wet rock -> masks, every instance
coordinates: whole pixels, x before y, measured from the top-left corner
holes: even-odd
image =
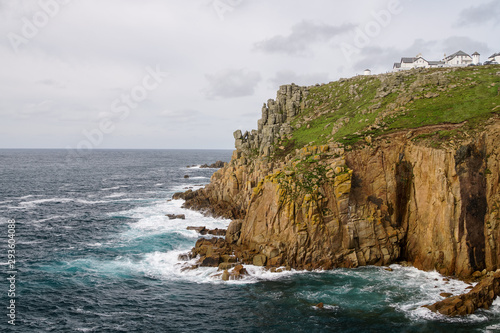
[[[206,256],[201,258],[200,261],[200,266],[205,267],[218,267],[220,263],[220,256],[216,255],[211,255],[213,256]]]
[[[208,234],[216,236],[225,236],[226,234],[226,229],[221,229],[215,228],[217,229],[209,229],[207,232]]]
[[[500,269],[496,273],[491,276],[486,277],[474,287],[468,293],[457,296],[447,298],[439,302],[429,305],[423,306],[434,312],[438,312],[444,315],[453,316],[462,316],[471,314],[480,308],[489,309],[495,299],[500,293]]]
[[[223,167],[224,167],[225,163],[219,160],[214,163],[210,164],[211,165],[205,164],[201,165],[200,168],[215,168],[219,169]]]
[[[221,270],[228,270],[235,267],[238,264],[234,263],[227,262],[223,262],[219,264],[218,269]]]
[[[166,214],[167,217],[171,220],[176,219],[180,219],[184,220],[185,218],[185,214]]]
[[[193,230],[197,232],[202,235],[204,235],[208,232],[207,231],[206,227],[203,226],[199,227],[189,226],[185,229],[189,230]]]
[[[234,276],[240,278],[248,274],[247,270],[245,269],[243,265],[239,264],[240,265],[236,265],[233,270],[232,273]]]
[[[183,253],[178,255],[178,261],[188,261],[192,259],[191,254],[189,253]]]

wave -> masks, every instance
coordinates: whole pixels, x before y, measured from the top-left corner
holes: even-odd
[[[148,276],[162,280],[177,281],[186,281],[194,283],[225,284],[241,285],[242,284],[254,284],[263,281],[270,281],[277,280],[299,274],[305,274],[308,272],[291,270],[289,271],[283,270],[283,272],[273,273],[264,268],[251,265],[243,265],[249,273],[239,280],[235,280],[223,281],[221,277],[222,271],[218,271],[218,267],[201,267],[194,269],[189,269],[189,267],[195,264],[197,259],[193,259],[187,262],[180,262],[177,257],[186,251],[175,250],[167,252],[156,252],[147,254],[141,263],[142,267],[141,270],[145,271]]]
[[[82,204],[91,205],[104,204],[118,201],[122,201],[141,200],[139,199],[135,199],[129,198],[117,200],[90,200],[75,198],[46,198],[48,199],[43,199],[28,201],[19,202],[18,206],[9,206],[8,209],[31,209],[41,205],[50,204],[64,204],[72,202]],[[104,197],[109,199],[118,198],[127,194],[113,194],[108,196]]]
[[[100,191],[104,191],[117,190],[121,188],[127,188],[130,186],[128,185],[120,185],[116,186],[107,188],[104,188],[100,189]]]
[[[115,198],[122,197],[128,194],[124,193],[114,193],[109,195],[108,195],[103,198]]]
[[[204,226],[210,229],[220,228],[227,228],[231,220],[209,217],[205,216],[199,212],[185,209],[181,207],[183,202],[182,200],[178,200],[170,201],[163,200],[148,206],[142,206],[120,212],[108,213],[110,217],[118,216],[132,218],[137,221],[129,224],[129,230],[120,235],[123,238],[133,238],[144,237],[145,235],[174,233],[183,236],[190,245],[199,236],[195,231],[185,229],[189,226]],[[185,215],[185,219],[178,219],[170,220],[165,214]]]

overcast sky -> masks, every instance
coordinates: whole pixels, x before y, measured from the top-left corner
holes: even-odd
[[[387,72],[403,56],[414,56],[420,53],[428,60],[441,60],[444,56],[462,50],[469,54],[478,51],[483,62],[492,54],[500,51],[500,0],[445,0],[371,0],[349,1],[313,0],[67,0],[0,0],[0,148],[217,148],[232,149],[234,142],[232,134],[236,129],[249,130],[256,128],[263,103],[276,96],[279,85],[293,83],[304,85],[328,82],[362,73],[368,67],[375,73]]]

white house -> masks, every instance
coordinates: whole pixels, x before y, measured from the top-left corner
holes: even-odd
[[[488,58],[488,61],[494,61],[498,63],[500,63],[500,52],[498,53],[496,53],[492,55]]]
[[[459,66],[478,65],[480,62],[480,55],[477,51],[471,56],[462,51],[459,51],[449,56],[447,56],[441,61],[429,61],[423,58],[421,54],[420,54],[415,57],[403,57],[400,62],[394,63],[393,67],[393,71],[398,71],[411,69],[416,68],[431,68],[442,67]],[[500,63],[500,53],[498,53],[489,58],[491,62],[491,59],[499,59],[494,61],[496,61]]]
[[[453,66],[466,66],[470,64],[472,64],[473,60],[471,56],[462,51],[458,51],[458,52],[446,57],[442,60],[444,61],[446,65]]]
[[[419,54],[417,57],[403,57],[399,63],[394,63],[393,68],[394,71],[407,70],[407,69],[420,68],[425,68],[442,67],[444,64],[444,62],[438,61],[428,61],[425,59]]]

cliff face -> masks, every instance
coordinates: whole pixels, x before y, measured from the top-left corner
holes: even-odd
[[[435,269],[444,274],[466,277],[477,271],[500,269],[500,191],[499,185],[500,165],[500,119],[493,111],[470,127],[471,121],[443,125],[439,124],[409,129],[402,128],[373,136],[373,126],[389,128],[385,119],[377,118],[365,128],[367,135],[359,130],[360,142],[350,145],[326,136],[324,144],[307,144],[297,147],[294,132],[312,125],[317,127],[318,119],[327,112],[336,112],[339,108],[325,111],[322,104],[308,97],[315,88],[291,86],[280,87],[276,101],[271,100],[264,106],[257,130],[250,133],[235,132],[236,148],[231,162],[214,174],[209,185],[204,189],[185,195],[187,207],[201,209],[213,214],[242,220],[240,233],[228,241],[240,249],[247,249],[265,259],[258,261],[271,267],[286,265],[297,268],[356,267],[362,265],[386,265],[403,260],[425,270]],[[349,123],[349,117],[337,117],[333,127],[320,125],[323,129],[333,136]],[[387,101],[383,116],[394,119],[393,99]],[[399,87],[404,85],[398,76],[393,81],[383,77],[378,81]],[[409,102],[418,98],[410,96],[400,112],[405,116],[411,111]],[[358,101],[364,99],[354,80],[348,91],[357,91]],[[420,81],[429,86],[421,76],[413,81],[409,75],[405,80],[413,86]],[[319,112],[306,113],[317,104]],[[377,108],[384,108],[383,93]],[[327,99],[336,99],[331,93]],[[449,85],[453,78],[444,81]],[[420,93],[429,94],[423,88]]]

